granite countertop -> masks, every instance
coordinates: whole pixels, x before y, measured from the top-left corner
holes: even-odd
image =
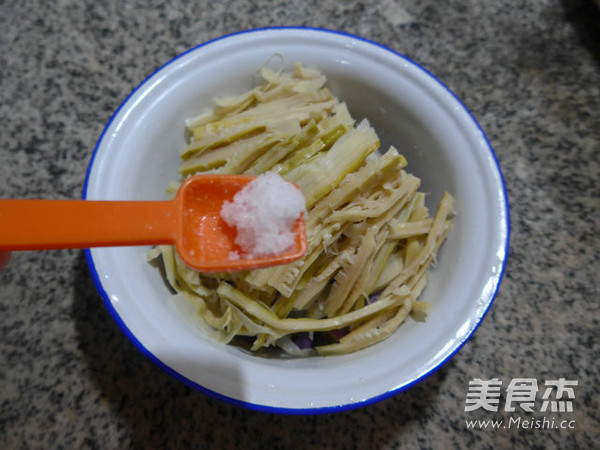
[[[239,408],[207,397],[184,386],[156,367],[131,344],[109,315],[93,285],[81,250],[15,253],[8,267],[0,271],[0,441],[4,448],[508,448],[597,448],[600,437],[600,286],[598,282],[600,243],[600,14],[593,1],[426,0],[336,1],[196,1],[102,2],[62,0],[51,2],[6,0],[0,6],[0,88],[1,104],[0,197],[79,198],[94,145],[113,111],[148,74],[178,54],[209,39],[240,30],[270,26],[303,25],[340,30],[374,40],[404,54],[434,73],[462,99],[487,133],[503,169],[511,207],[511,247],[506,273],[494,304],[474,336],[449,363],[410,390],[376,404],[343,413],[315,416],[278,416]],[[560,401],[571,401],[571,412],[465,411],[469,381],[500,379],[506,385],[519,378],[537,381],[540,389],[551,380],[578,381],[569,400],[569,384]],[[481,423],[469,428],[468,419],[514,421],[511,427],[494,429]]]

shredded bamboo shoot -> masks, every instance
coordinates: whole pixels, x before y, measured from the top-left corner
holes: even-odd
[[[167,191],[172,194],[185,177],[201,173],[258,174],[273,172],[298,185],[305,197],[307,210],[306,223],[309,250],[305,257],[291,264],[242,273],[202,274],[187,268],[171,246],[159,246],[149,251],[148,258],[161,264],[167,283],[174,292],[173,300],[187,317],[208,335],[223,342],[231,342],[237,338],[252,339],[252,351],[274,346],[294,355],[333,355],[359,350],[387,338],[409,317],[424,317],[431,304],[418,300],[426,285],[431,264],[450,231],[454,204],[450,194],[444,194],[433,216],[425,205],[425,194],[419,191],[420,180],[406,171],[407,162],[394,146],[382,152],[376,131],[366,119],[356,122],[345,105],[327,89],[325,76],[317,69],[296,64],[294,72],[276,72],[262,68],[262,84],[237,96],[215,100],[213,110],[186,121],[188,144],[180,150],[182,178],[169,184]],[[310,350],[297,348],[303,334],[313,337]]]

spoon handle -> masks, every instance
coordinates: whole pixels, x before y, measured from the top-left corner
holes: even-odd
[[[166,244],[175,242],[176,231],[179,225],[175,201],[100,201],[78,200],[38,200],[4,199],[0,201],[0,251],[57,249],[64,248],[84,248],[104,246]]]

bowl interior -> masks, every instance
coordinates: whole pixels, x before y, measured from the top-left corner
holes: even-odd
[[[384,398],[415,383],[445,362],[474,331],[493,300],[504,265],[508,235],[508,215],[505,191],[497,162],[483,133],[464,106],[437,80],[410,60],[378,45],[351,36],[320,30],[298,29],[277,29],[248,32],[220,39],[182,54],[149,77],[120,107],[99,140],[88,174],[85,197],[89,199],[163,199],[166,183],[178,178],[179,150],[184,144],[184,121],[211,106],[212,99],[242,92],[252,86],[255,73],[273,54],[280,53],[289,69],[297,61],[320,68],[326,75],[333,93],[347,103],[354,119],[368,118],[380,136],[383,150],[392,144],[408,159],[408,170],[422,179],[421,190],[429,193],[429,206],[434,209],[445,189],[455,196],[457,213],[452,231],[441,250],[422,299],[434,304],[425,322],[407,321],[386,341],[351,355],[297,359],[259,358],[234,347],[215,343],[189,324],[169,301],[169,292],[157,269],[145,262],[146,247],[98,248],[88,252],[92,273],[107,306],[123,330],[146,355],[178,379],[208,394],[257,409],[284,412],[325,412],[354,407]]]

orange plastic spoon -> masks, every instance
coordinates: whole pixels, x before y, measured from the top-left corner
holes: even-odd
[[[246,258],[242,250],[235,244],[236,230],[224,222],[220,216],[221,207],[225,201],[231,201],[235,193],[254,178],[250,176],[230,175],[199,175],[187,179],[180,187],[174,200],[168,201],[107,201],[85,200],[30,200],[14,199],[0,200],[0,251],[57,249],[62,248],[80,248],[112,246],[174,244],[181,259],[192,268],[201,271],[222,271],[247,270],[288,263],[300,258],[307,252],[305,225],[302,217],[297,220],[294,230],[296,236],[295,244],[283,254],[257,258]],[[230,252],[238,252],[240,259],[231,259]]]

